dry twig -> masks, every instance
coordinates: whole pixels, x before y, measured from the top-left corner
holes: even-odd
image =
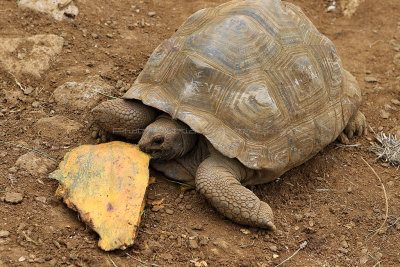
[[[254,246],[255,240],[254,238],[252,242],[252,243],[245,245],[241,245],[240,248],[248,248]]]
[[[288,261],[296,255],[300,250],[304,249],[307,245],[307,241],[303,241],[305,242],[301,243],[299,248],[289,257],[274,267],[277,267],[283,264]]]
[[[114,267],[118,267],[114,261],[112,259],[108,253],[108,257],[110,261],[113,265]]]
[[[384,40],[377,40],[375,41],[368,46],[371,48],[375,45],[380,42],[384,42]]]
[[[384,185],[383,181],[381,178],[367,161],[362,157],[361,158],[364,162],[372,171],[381,183],[385,199],[385,218],[383,222],[380,227],[376,230],[374,232],[371,236],[367,237],[365,241],[366,242],[371,238],[377,234],[383,228],[386,223],[388,217],[388,213],[389,209],[388,199],[385,186]]]
[[[149,263],[142,261],[141,260],[134,257],[127,253],[126,254],[126,255],[135,260],[143,264],[151,266],[160,267],[159,265],[151,263]]]
[[[25,92],[26,88],[25,89],[22,85],[10,71],[9,73],[14,79],[19,88],[24,92]]]

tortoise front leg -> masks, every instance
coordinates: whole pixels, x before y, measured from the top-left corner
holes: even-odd
[[[144,130],[149,124],[155,120],[157,112],[152,108],[145,105],[139,101],[119,99],[115,99],[107,101],[101,103],[92,110],[92,116],[95,124],[96,124],[104,131],[109,134],[117,135],[125,137],[125,138],[135,140],[140,138]]]
[[[196,187],[198,191],[204,195],[219,212],[233,221],[240,224],[270,229],[274,230],[273,218],[273,214],[269,205],[258,198],[253,192],[241,185],[240,181],[246,178],[246,169],[235,159],[226,158],[220,155],[213,154],[202,162],[197,170],[196,179]]]
[[[366,119],[363,113],[358,110],[354,115],[349,121],[342,133],[338,136],[339,141],[345,144],[348,144],[350,139],[354,136],[360,136],[367,135],[368,133],[368,128],[367,124]]]

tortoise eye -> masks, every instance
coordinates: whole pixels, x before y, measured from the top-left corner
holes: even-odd
[[[161,145],[164,141],[164,137],[157,137],[153,139],[152,144],[154,146]]]

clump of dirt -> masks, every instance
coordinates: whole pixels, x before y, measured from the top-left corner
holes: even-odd
[[[0,62],[0,140],[15,143],[18,147],[0,141],[0,199],[0,262],[0,266],[115,266],[145,266],[141,262],[178,266],[274,266],[294,254],[306,240],[306,244],[285,266],[362,265],[372,266],[379,263],[386,266],[400,266],[398,243],[400,231],[400,181],[397,169],[385,162],[375,161],[376,155],[368,150],[375,139],[372,133],[365,138],[358,138],[350,141],[358,146],[339,146],[334,142],[303,165],[288,172],[274,183],[250,187],[261,199],[269,203],[275,212],[277,231],[273,232],[240,226],[223,218],[195,191],[182,191],[179,186],[166,180],[158,173],[153,173],[157,181],[149,186],[146,212],[134,246],[124,251],[105,253],[97,248],[98,237],[81,222],[77,216],[55,197],[57,182],[48,178],[42,170],[35,172],[15,162],[27,152],[23,147],[39,150],[58,162],[72,148],[85,144],[94,144],[98,142],[87,127],[89,123],[89,108],[81,109],[63,104],[54,94],[55,90],[69,82],[84,84],[90,76],[97,76],[111,88],[107,93],[120,97],[135,80],[151,53],[160,42],[172,35],[188,16],[202,8],[215,6],[226,1],[187,0],[178,2],[169,0],[117,1],[73,1],[79,9],[77,17],[58,21],[47,15],[19,8],[14,0],[0,1],[0,38],[28,38],[41,34],[50,34],[63,38],[62,49],[51,55],[43,70],[29,73],[25,72],[12,73]],[[332,2],[320,0],[290,0],[300,6],[321,32],[333,41],[342,59],[344,67],[356,76],[362,88],[363,101],[361,109],[374,131],[396,134],[400,117],[400,68],[398,61],[400,51],[400,4],[398,0],[388,0],[381,2],[366,0],[359,5],[351,17],[344,17],[339,0],[336,9],[329,13],[325,12]],[[12,54],[17,58],[15,67],[32,51],[32,42],[21,43]],[[385,200],[381,184],[362,159],[366,160],[384,181],[389,210],[387,219]],[[162,201],[162,208],[152,209],[151,203]],[[45,171],[51,172],[54,165],[48,164]],[[374,235],[375,230],[386,220],[385,225]],[[107,98],[102,95],[99,101]]]

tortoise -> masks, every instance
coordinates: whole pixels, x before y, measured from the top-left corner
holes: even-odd
[[[141,150],[152,155],[151,166],[171,178],[195,184],[198,191],[222,214],[236,223],[275,230],[272,208],[244,186],[271,182],[287,171],[305,162],[335,140],[346,142],[354,135],[362,136],[367,133],[366,118],[359,110],[361,102],[361,93],[356,79],[342,67],[341,61],[332,42],[318,31],[301,9],[293,4],[278,0],[234,0],[213,8],[202,9],[191,15],[175,33],[156,48],[134,83],[121,99],[105,101],[92,110],[94,121],[103,131],[138,141]]]

